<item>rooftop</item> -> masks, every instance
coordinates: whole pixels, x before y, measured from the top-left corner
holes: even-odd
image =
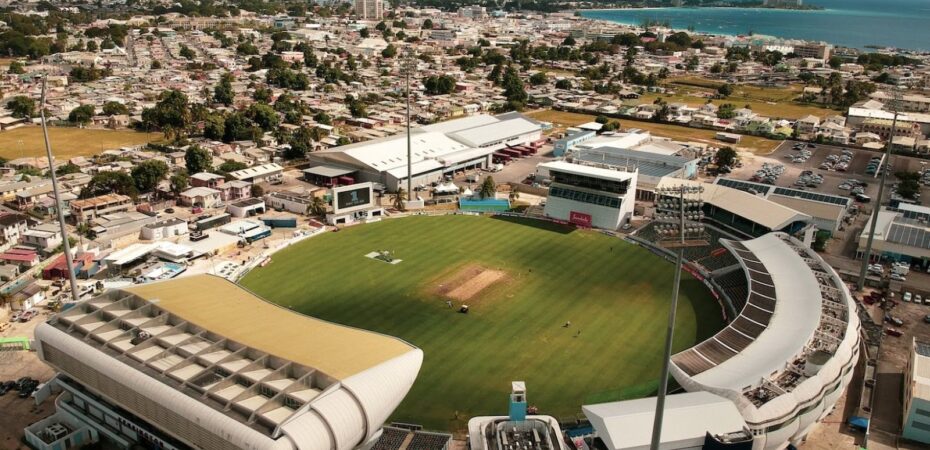
[[[398,339],[336,324],[299,314],[267,302],[233,283],[221,278],[203,275],[127,288],[126,292],[134,294],[189,322],[247,346],[320,370],[336,378],[347,377],[412,350],[412,346]]]

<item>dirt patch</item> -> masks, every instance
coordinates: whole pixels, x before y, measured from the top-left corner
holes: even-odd
[[[471,299],[479,293],[494,284],[502,280],[506,277],[506,272],[499,270],[494,270],[476,265],[469,265],[454,273],[450,278],[442,279],[437,291],[438,294],[444,297],[455,300],[463,301]]]

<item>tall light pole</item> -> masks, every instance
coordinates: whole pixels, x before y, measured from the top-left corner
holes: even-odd
[[[47,73],[43,78],[40,106],[40,111],[41,123],[44,136],[45,146],[49,167],[49,172],[52,183],[55,204],[61,232],[63,239],[63,246],[72,294],[72,298],[75,303],[79,300],[79,294],[76,279],[74,272],[74,265],[71,253],[65,221],[63,209],[64,205],[61,199],[51,148],[45,115],[47,82]]]
[[[899,92],[895,89],[893,93],[892,108],[894,113],[891,130],[886,147],[884,162],[880,167],[881,173],[878,195],[870,217],[871,222],[866,246],[861,265],[859,277],[857,285],[857,290],[861,292],[863,290],[871,253],[878,217],[883,199],[883,193],[886,182],[890,161],[892,151],[893,139],[896,133],[896,126],[898,118],[898,108]]]
[[[702,195],[703,187],[699,185],[682,185],[657,189],[657,211],[655,215],[656,222],[655,229],[659,236],[659,244],[665,247],[676,249],[676,261],[671,304],[669,312],[664,353],[652,433],[650,450],[659,450],[671,359],[680,283],[683,266],[683,252],[685,247],[708,246],[708,238],[704,226],[700,221],[704,219]]]
[[[412,47],[408,46],[402,66],[405,73],[405,86],[406,108],[406,128],[407,150],[407,191],[408,201],[412,199],[412,179],[413,175],[412,170],[412,144],[411,135],[410,112],[410,73],[415,70]]]

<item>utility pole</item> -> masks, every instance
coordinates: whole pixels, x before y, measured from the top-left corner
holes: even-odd
[[[75,276],[73,259],[71,252],[69,238],[66,227],[63,209],[64,205],[61,200],[48,132],[45,113],[47,84],[47,74],[43,76],[40,106],[40,110],[41,124],[44,136],[45,146],[49,167],[49,172],[52,183],[55,204],[61,232],[63,239],[63,248],[65,256],[66,266],[68,272],[73,302],[79,301],[79,293]]]
[[[899,93],[896,88],[893,93],[892,108],[894,113],[890,135],[887,144],[883,163],[880,167],[881,173],[878,195],[870,217],[870,227],[867,240],[867,244],[863,255],[857,287],[857,291],[862,291],[864,287],[867,270],[870,261],[875,231],[877,226],[877,221],[883,199],[883,194],[889,168],[893,142],[896,132],[896,126],[898,118],[898,109]]]
[[[657,207],[655,228],[659,237],[659,244],[668,248],[676,248],[676,261],[672,297],[668,319],[662,369],[659,384],[650,450],[659,450],[667,391],[679,291],[683,261],[683,252],[686,247],[708,246],[708,236],[701,221],[704,217],[701,195],[704,189],[701,185],[683,185],[657,189]]]

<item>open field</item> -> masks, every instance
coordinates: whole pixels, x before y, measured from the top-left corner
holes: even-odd
[[[681,141],[693,141],[706,143],[718,146],[733,145],[715,140],[716,131],[700,129],[690,127],[627,119],[615,119],[619,120],[623,129],[637,128],[648,131],[656,136],[665,137]],[[541,110],[527,113],[532,118],[553,123],[554,128],[561,129],[593,121],[597,116],[552,110]],[[779,145],[780,141],[754,136],[743,136],[740,144],[736,145],[739,149],[758,154],[769,154]]]
[[[782,88],[753,86],[749,85],[734,85],[734,94],[725,99],[715,99],[711,101],[717,105],[728,103],[741,107],[748,105],[753,111],[764,116],[774,118],[795,119],[809,115],[814,115],[822,118],[827,116],[843,114],[840,111],[796,102],[794,101],[803,93],[803,85],[793,84]],[[674,90],[674,94],[663,94],[647,93],[634,103],[652,103],[658,98],[662,98],[666,101],[672,103],[683,103],[693,106],[703,105],[710,97],[716,93],[716,89],[724,83],[697,77],[679,77],[666,80],[665,87]]]
[[[425,350],[425,361],[415,385],[392,419],[422,424],[429,428],[461,431],[471,415],[505,414],[511,380],[527,381],[529,404],[557,417],[574,417],[582,404],[647,396],[656,390],[674,267],[643,249],[596,232],[581,231],[541,221],[465,216],[403,218],[349,228],[317,237],[277,253],[269,265],[251,272],[241,284],[273,302],[316,317],[399,337]],[[685,274],[677,319],[675,350],[685,349],[722,328],[719,307],[702,283]],[[451,309],[440,285],[457,284],[469,270],[477,276],[488,271],[504,272],[494,283],[483,280],[468,301],[470,312],[462,315],[456,311],[463,302],[455,300]],[[393,265],[364,257],[368,252],[387,249],[403,262]]]
[[[143,133],[127,130],[115,130],[68,128],[50,128],[49,131],[52,148],[57,159],[66,159],[78,156],[89,156],[98,154],[105,150],[115,149],[124,146],[132,146],[160,140],[164,136],[159,133]],[[41,128],[36,126],[26,126],[11,130],[0,132],[0,157],[10,160],[25,157],[45,157],[44,137]]]

